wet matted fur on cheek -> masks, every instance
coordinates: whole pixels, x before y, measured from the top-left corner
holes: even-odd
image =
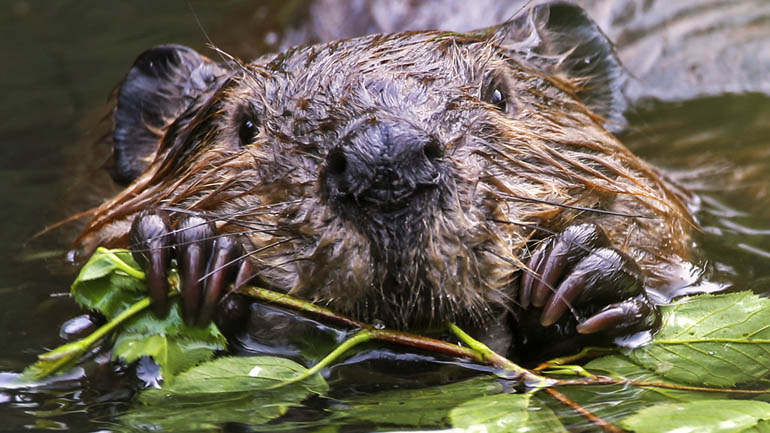
[[[663,180],[657,171],[630,153],[616,138],[592,121],[592,114],[577,103],[572,103],[568,111],[538,109],[533,111],[525,110],[515,118],[500,117],[490,123],[487,133],[490,137],[478,147],[477,152],[489,162],[487,176],[482,179],[496,199],[507,202],[504,221],[510,224],[530,225],[537,231],[536,238],[543,238],[581,220],[589,220],[604,228],[616,247],[644,264],[655,265],[654,260],[662,260],[654,252],[660,250],[661,242],[670,246],[668,254],[685,253],[688,240],[687,230],[692,221],[680,195]],[[525,243],[529,238],[525,236],[520,239]]]

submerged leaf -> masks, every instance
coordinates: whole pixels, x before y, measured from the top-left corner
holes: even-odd
[[[324,394],[329,388],[322,376],[315,375],[304,381],[276,389],[271,388],[307,370],[303,366],[282,358],[262,356],[258,357],[224,357],[197,366],[179,375],[173,383],[165,385],[163,389],[149,389],[140,394],[138,401],[142,404],[119,418],[126,425],[138,429],[156,431],[188,431],[219,430],[223,423],[237,422],[255,425],[262,424],[282,415],[291,407],[313,394]]]
[[[643,382],[668,383],[671,382],[619,355],[610,355],[590,361],[584,368],[593,373],[611,377],[620,380]],[[671,402],[710,399],[715,398],[713,393],[655,387],[626,387],[626,392],[634,397],[625,399],[620,405],[624,406],[628,409],[635,405],[641,408],[645,407],[654,402]]]
[[[452,426],[461,428],[470,432],[482,431],[490,433],[517,432],[567,432],[564,427],[549,408],[542,404],[530,393],[522,394],[502,394],[486,396],[467,401],[459,405],[450,412]]]
[[[350,399],[341,403],[335,407],[334,418],[341,421],[343,425],[374,423],[380,425],[408,426],[415,428],[441,427],[449,424],[451,410],[464,402],[489,395],[499,395],[504,390],[498,379],[491,377],[479,377],[461,382],[427,388],[386,391],[375,394]]]
[[[770,404],[765,402],[745,400],[733,400],[717,399],[681,403],[661,404],[644,409],[624,419],[620,424],[623,428],[639,433],[651,433],[679,431],[708,433],[712,432],[729,433],[735,432],[764,431],[768,426],[767,420],[770,420]]]
[[[657,387],[631,386],[624,384],[614,385],[566,386],[558,387],[559,391],[568,397],[607,422],[614,424],[631,414],[656,404],[686,402],[716,398],[714,393],[670,389]],[[670,382],[620,355],[611,355],[591,360],[584,368],[592,373],[613,378],[621,381]],[[580,430],[579,426],[590,430],[591,425],[587,420],[566,406],[554,408],[561,423]]]
[[[723,295],[703,295],[687,298],[674,304],[661,307],[663,321],[660,331],[651,342],[632,351],[629,356],[633,361],[666,378],[690,384],[724,387],[760,379],[770,374],[770,300],[761,298],[748,291]]]

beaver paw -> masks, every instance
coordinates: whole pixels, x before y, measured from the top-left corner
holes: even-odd
[[[172,231],[170,221],[165,213],[155,210],[146,210],[137,215],[132,224],[130,235],[132,255],[145,271],[154,314],[164,318],[168,312],[168,274],[171,258],[176,257],[180,276],[183,315],[186,324],[203,326],[211,322],[217,306],[224,297],[227,285],[231,282],[237,287],[249,280],[254,275],[249,260],[242,260],[242,248],[232,236],[217,235],[214,224],[200,217],[185,215],[176,221],[176,228]],[[239,309],[238,305],[226,305],[226,309]]]
[[[619,335],[652,327],[657,319],[657,311],[647,297],[643,287],[641,270],[633,260],[623,253],[612,248],[606,234],[595,224],[586,223],[571,226],[543,243],[535,250],[527,264],[529,271],[522,276],[518,300],[522,308],[534,307],[543,308],[540,318],[541,326],[550,326],[560,320],[566,311],[570,310],[578,322],[576,329],[579,334],[604,333],[610,335]]]

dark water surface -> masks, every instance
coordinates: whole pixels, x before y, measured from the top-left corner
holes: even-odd
[[[4,380],[1,372],[18,372],[44,350],[62,344],[58,332],[63,322],[81,313],[65,295],[75,270],[64,265],[63,254],[68,244],[63,241],[77,229],[24,246],[38,230],[84,207],[78,197],[87,182],[107,182],[106,177],[94,173],[99,161],[81,157],[98,137],[97,125],[105,98],[122,77],[138,53],[154,44],[174,42],[205,50],[206,39],[196,21],[195,14],[214,41],[235,41],[234,34],[247,31],[257,14],[242,16],[241,1],[131,1],[5,1],[0,3],[0,39],[3,43],[0,71],[0,257],[0,383]],[[762,95],[727,95],[678,103],[644,105],[630,116],[632,127],[623,138],[632,149],[690,187],[700,197],[699,221],[704,229],[697,237],[702,261],[708,262],[707,286],[729,289],[748,289],[770,296],[770,98]],[[107,420],[125,394],[104,384],[90,384],[86,380],[44,390],[0,390],[0,431],[45,430],[93,431],[110,427],[92,420]],[[244,47],[223,45],[224,49],[240,52]]]

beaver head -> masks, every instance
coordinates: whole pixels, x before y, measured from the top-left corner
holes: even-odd
[[[657,267],[685,250],[688,210],[653,169],[633,155],[607,130],[621,124],[623,73],[609,42],[579,7],[557,4],[536,6],[499,27],[469,34],[419,32],[369,36],[298,48],[245,63],[226,58],[218,64],[185,47],[159,46],[140,55],[118,92],[113,138],[116,181],[131,182],[125,191],[99,208],[79,242],[86,252],[97,245],[126,246],[131,220],[144,208],[161,208],[173,214],[193,213],[215,222],[219,233],[237,235],[263,284],[362,318],[401,327],[467,318],[483,321],[489,311],[510,305],[530,247],[575,222],[589,220],[603,227],[614,246],[634,258],[648,275],[655,276]]]

